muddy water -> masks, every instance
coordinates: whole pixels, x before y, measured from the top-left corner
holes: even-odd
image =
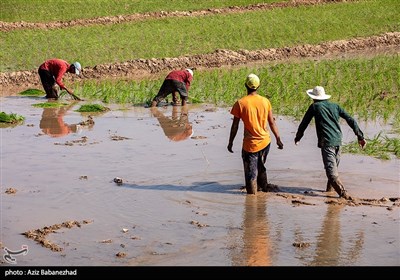
[[[75,103],[66,110],[50,110],[32,107],[34,103],[46,102],[42,99],[10,96],[0,98],[1,110],[27,116],[24,125],[1,129],[1,245],[11,250],[20,250],[23,245],[28,245],[28,254],[15,256],[18,265],[25,266],[49,265],[72,266],[78,265],[99,266],[239,266],[265,265],[272,266],[400,266],[400,244],[399,207],[390,208],[391,202],[374,205],[341,205],[335,194],[328,195],[323,192],[326,180],[313,126],[308,128],[299,146],[294,146],[293,139],[298,123],[279,115],[277,121],[284,144],[284,151],[272,145],[267,165],[270,182],[280,186],[280,193],[259,193],[255,196],[248,196],[241,190],[244,180],[240,151],[242,134],[238,133],[232,154],[226,150],[231,121],[229,109],[189,105],[187,112],[178,107],[152,109],[117,105],[107,105],[113,110],[102,114],[92,114],[94,126],[75,126],[88,119],[88,115],[75,112],[80,103]],[[342,179],[350,192],[360,198],[379,199],[383,197],[399,197],[399,160],[383,161],[369,157],[344,154],[340,167]],[[20,233],[71,220],[91,222],[70,229],[62,228],[47,236],[48,240],[63,248],[62,252],[53,252]],[[388,128],[380,123],[360,123],[365,133],[371,136]],[[355,140],[351,130],[344,123],[343,128],[345,142]],[[5,194],[7,188],[17,189],[16,194]],[[123,182],[120,186],[112,180],[118,176]],[[10,265],[2,259],[2,265]]]

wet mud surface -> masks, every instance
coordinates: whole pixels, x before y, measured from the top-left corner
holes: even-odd
[[[186,110],[178,106],[159,107],[156,112],[150,108],[114,105],[105,114],[91,115],[93,124],[57,137],[44,133],[40,127],[46,109],[33,107],[32,104],[43,102],[42,98],[10,97],[1,97],[0,103],[9,110],[28,117],[22,125],[1,129],[2,152],[1,156],[2,246],[16,250],[27,244],[28,254],[16,256],[18,265],[27,266],[37,265],[166,266],[253,266],[260,265],[285,266],[400,266],[399,197],[399,159],[384,161],[364,156],[343,154],[339,169],[343,182],[356,201],[341,200],[335,193],[325,193],[326,180],[313,126],[308,128],[299,146],[294,145],[293,139],[298,123],[286,117],[277,116],[277,123],[285,146],[281,151],[273,144],[267,162],[269,182],[278,186],[279,191],[248,196],[242,188],[244,182],[243,169],[240,155],[242,126],[230,154],[226,149],[232,117],[228,108],[217,108],[211,105],[189,105]],[[80,106],[76,104],[63,113],[62,123],[77,124],[87,121],[88,115],[74,111]],[[386,127],[383,123],[359,123],[367,135],[373,135]],[[354,141],[354,136],[350,128],[343,124],[344,142]],[[176,128],[180,128],[183,135],[176,142]],[[185,130],[188,126],[193,130],[188,137]],[[160,113],[165,117],[162,123],[159,119]],[[9,265],[2,259],[2,265]]]

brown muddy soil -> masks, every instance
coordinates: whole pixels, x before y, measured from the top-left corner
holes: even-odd
[[[97,65],[93,67],[84,67],[81,76],[69,75],[64,76],[66,81],[81,81],[91,79],[99,80],[104,79],[122,78],[139,79],[152,75],[156,75],[168,70],[191,67],[191,68],[202,69],[234,66],[291,59],[314,58],[318,59],[321,58],[337,57],[343,55],[364,55],[391,52],[400,53],[400,32],[393,32],[364,38],[355,38],[348,40],[341,40],[323,43],[318,45],[311,45],[307,44],[293,47],[275,48],[251,51],[247,50],[240,50],[236,51],[224,49],[218,49],[212,53],[172,58],[152,59],[140,59],[132,60],[121,63]],[[36,69],[31,71],[24,71],[4,73],[0,73],[0,87],[2,96],[12,95],[28,87],[36,87],[40,85],[39,77]]]
[[[152,19],[171,17],[194,17],[218,14],[224,14],[239,13],[263,10],[268,10],[278,8],[283,8],[304,6],[321,4],[335,2],[351,2],[356,0],[293,0],[289,2],[271,3],[272,4],[262,3],[241,7],[237,6],[232,6],[225,8],[216,8],[204,10],[186,11],[173,11],[167,12],[165,11],[133,14],[129,15],[122,15],[105,17],[101,17],[89,19],[81,19],[66,21],[61,21],[44,23],[26,22],[23,21],[19,22],[6,22],[0,21],[0,31],[4,32],[21,29],[48,29],[67,28],[75,26],[103,25],[110,24],[117,24],[127,22],[131,22]]]

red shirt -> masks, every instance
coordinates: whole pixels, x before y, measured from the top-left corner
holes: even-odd
[[[168,80],[174,80],[179,81],[185,83],[186,87],[186,90],[189,91],[190,85],[193,78],[191,74],[188,71],[184,70],[174,70],[170,72],[165,79]]]
[[[50,72],[54,77],[56,81],[56,82],[60,87],[61,89],[65,89],[65,85],[63,84],[62,79],[63,75],[67,72],[70,66],[71,65],[67,62],[61,59],[51,59],[46,61],[38,68],[41,69],[46,70]]]

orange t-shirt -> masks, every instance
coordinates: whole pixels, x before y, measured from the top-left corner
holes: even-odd
[[[248,152],[257,152],[265,148],[271,141],[270,133],[267,127],[268,119],[268,115],[272,109],[270,101],[266,98],[257,94],[253,95],[248,95],[238,100],[233,106],[230,113],[243,121],[244,125],[243,149]]]

